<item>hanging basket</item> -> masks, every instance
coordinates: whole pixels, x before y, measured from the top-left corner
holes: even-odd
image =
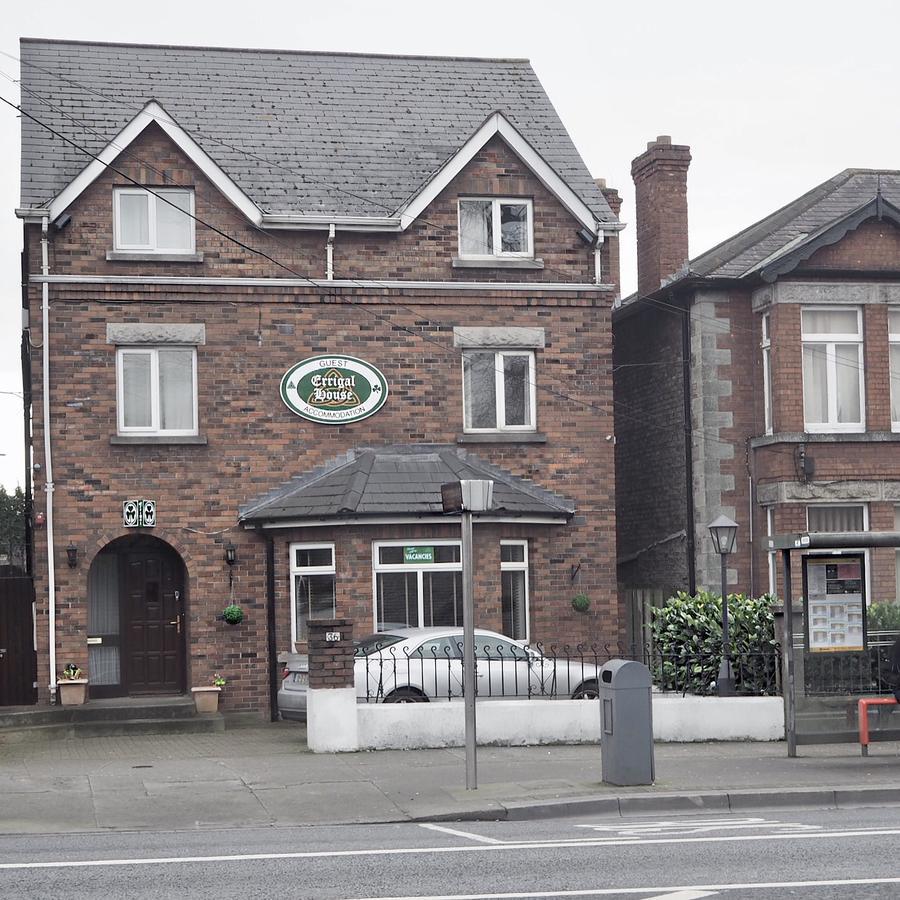
[[[223,609],[222,618],[227,624],[234,625],[240,624],[244,618],[244,613],[241,607],[235,604],[231,604]]]

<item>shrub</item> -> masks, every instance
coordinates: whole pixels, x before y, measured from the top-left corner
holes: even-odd
[[[722,604],[720,595],[700,591],[695,596],[680,591],[663,606],[653,610],[651,629],[654,644],[653,665],[654,680],[661,689],[699,694],[714,694],[722,654]],[[729,618],[729,638],[736,689],[740,694],[775,694],[777,658],[772,600],[768,595],[755,599],[738,594],[728,596]]]
[[[876,631],[900,631],[900,603],[892,602],[877,602],[871,604],[868,610],[867,621],[867,628],[869,632]]]

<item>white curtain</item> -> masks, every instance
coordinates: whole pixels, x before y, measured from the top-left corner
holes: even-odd
[[[493,253],[492,238],[492,201],[460,201],[460,255],[485,255]]]

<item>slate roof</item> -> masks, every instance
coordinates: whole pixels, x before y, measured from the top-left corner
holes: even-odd
[[[240,508],[240,520],[246,523],[393,516],[442,515],[441,484],[462,479],[491,479],[495,481],[492,514],[515,517],[537,515],[567,521],[574,513],[574,503],[452,445],[401,445],[388,447],[355,449],[312,472],[297,477]]]
[[[500,111],[603,223],[616,220],[527,60],[392,56],[75,42],[25,38],[21,40],[22,108],[97,154],[151,100],[157,101],[264,213],[378,217],[392,214],[430,179],[494,111]],[[24,116],[22,122],[22,207],[40,207],[59,193],[91,160]]]
[[[847,215],[875,198],[879,190],[884,198],[895,206],[900,206],[900,171],[861,169],[847,169],[765,218],[689,262],[690,274],[708,277],[737,278],[786,251],[831,223]]]

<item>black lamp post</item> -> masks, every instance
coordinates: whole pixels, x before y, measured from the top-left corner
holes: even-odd
[[[721,514],[708,526],[715,550],[720,555],[721,565],[722,620],[722,656],[717,681],[717,692],[719,696],[730,696],[734,694],[735,685],[730,656],[727,587],[726,556],[735,551],[738,523]]]

